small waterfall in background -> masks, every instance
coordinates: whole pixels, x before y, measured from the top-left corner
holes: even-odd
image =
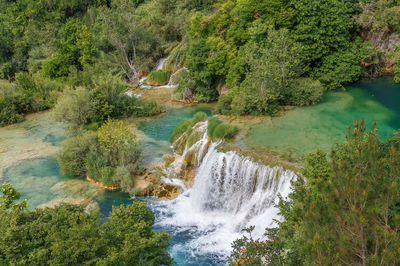
[[[189,153],[195,151],[194,161],[198,168],[195,175],[193,187],[185,189],[183,193],[175,199],[150,202],[150,205],[157,214],[156,226],[174,235],[171,244],[170,252],[180,265],[194,265],[202,264],[213,265],[226,263],[226,258],[230,254],[232,241],[242,236],[242,229],[254,225],[253,237],[263,237],[266,227],[274,227],[274,219],[279,219],[278,210],[275,206],[278,202],[278,194],[286,198],[290,192],[291,181],[296,178],[295,173],[280,167],[269,167],[256,162],[251,158],[240,155],[235,151],[221,152],[217,150],[218,143],[210,143],[207,134],[207,122],[202,122],[194,126],[193,130],[200,130],[204,132],[200,140],[189,148],[186,145],[182,158]],[[172,167],[177,168],[183,159],[178,159]]]

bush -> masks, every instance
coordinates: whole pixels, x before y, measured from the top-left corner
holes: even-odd
[[[32,211],[28,210],[26,202],[16,203],[21,194],[6,182],[1,188],[2,194],[0,208],[0,230],[1,234],[0,243],[1,265],[26,265],[28,260],[30,265],[137,265],[136,261],[143,265],[173,265],[173,261],[167,251],[169,238],[165,232],[155,231],[153,227],[154,223],[154,213],[146,207],[147,203],[137,200],[126,206],[113,206],[107,217],[99,218],[100,214],[94,210],[88,211],[87,206],[78,206],[64,203],[52,208],[38,208]]]
[[[154,70],[149,73],[148,78],[149,83],[159,85],[168,83],[170,76],[170,72],[165,70]]]
[[[63,96],[57,103],[55,107],[54,114],[55,118],[59,121],[67,123],[71,133],[76,133],[78,129],[90,121],[95,112],[95,103],[92,101],[90,93],[85,87],[79,87],[75,90],[70,89],[65,91]]]
[[[207,114],[203,112],[197,112],[194,116],[192,120],[192,123],[193,125],[199,122],[204,121],[207,119]]]
[[[3,126],[19,122],[23,120],[23,114],[32,111],[33,102],[31,97],[25,94],[18,92],[12,92],[14,93],[9,93],[0,96],[0,126]]]
[[[170,137],[170,142],[173,142],[181,135],[190,127],[191,127],[192,123],[191,119],[187,119],[189,120],[184,120],[178,123]]]
[[[126,95],[122,95],[112,102],[112,104],[114,107],[110,117],[116,118],[127,117],[131,116],[140,117],[152,116],[161,112],[161,108],[154,99],[149,101],[135,98],[136,97],[130,97]]]
[[[230,139],[234,137],[237,134],[238,130],[237,126],[232,125],[228,124],[222,124],[224,123],[217,125],[213,133],[212,138],[213,140],[222,139]]]
[[[192,119],[189,119],[181,121],[175,128],[173,132],[170,137],[170,142],[174,142],[177,138],[185,132],[189,133],[186,135],[191,135],[189,134],[191,133],[186,131],[191,130],[191,127],[195,124],[199,122],[204,121],[207,119],[207,114],[203,112],[197,112],[193,117]]]
[[[60,167],[60,172],[63,174],[69,173],[68,174],[80,176],[84,176],[87,171],[85,163],[85,158],[92,147],[96,145],[96,134],[86,134],[79,136],[73,137],[66,140],[61,144],[61,152],[57,155],[57,160]]]
[[[216,127],[222,123],[221,120],[217,117],[213,117],[208,120],[208,136],[211,137],[213,136],[213,133]]]
[[[287,97],[287,104],[291,105],[302,106],[314,104],[318,103],[322,97],[324,89],[318,80],[314,80],[310,78],[299,78],[294,82],[293,87],[290,92],[290,96]]]
[[[231,113],[232,111],[231,107],[232,101],[232,95],[228,93],[221,96],[219,98],[217,106],[217,112],[223,114],[223,115],[227,115]]]

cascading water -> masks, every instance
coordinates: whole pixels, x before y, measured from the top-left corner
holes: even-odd
[[[226,263],[226,259],[231,249],[231,243],[242,235],[242,229],[254,225],[253,237],[262,237],[266,227],[274,226],[274,219],[279,219],[278,211],[275,206],[278,202],[278,194],[286,198],[290,192],[290,182],[297,177],[294,172],[277,167],[269,167],[256,162],[249,157],[244,157],[233,151],[221,152],[217,150],[218,143],[209,143],[207,133],[207,122],[196,124],[193,130],[203,130],[204,132],[200,140],[189,148],[185,147],[182,157],[196,149],[195,163],[198,167],[192,187],[185,190],[180,196],[173,200],[156,201],[150,203],[157,215],[157,227],[166,230],[174,236],[171,242],[171,253],[179,265],[191,265],[206,264],[213,265]]]

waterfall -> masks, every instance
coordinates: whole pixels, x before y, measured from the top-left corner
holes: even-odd
[[[157,203],[156,212],[161,216],[158,220],[158,226],[171,229],[171,233],[178,235],[182,232],[189,232],[191,239],[183,246],[173,246],[173,252],[196,254],[217,254],[223,257],[229,255],[231,248],[231,243],[242,235],[242,229],[254,225],[253,237],[263,237],[266,227],[271,227],[275,225],[274,219],[279,219],[278,210],[275,206],[279,200],[278,196],[287,197],[291,190],[291,181],[296,178],[296,174],[289,170],[285,170],[280,167],[270,167],[254,161],[252,158],[243,156],[234,151],[222,152],[217,150],[218,143],[204,144],[208,142],[207,131],[207,121],[195,125],[193,130],[203,130],[204,133],[200,140],[190,147],[185,147],[182,157],[194,149],[196,153],[195,161],[198,166],[193,186],[187,189],[174,200],[167,200]]]

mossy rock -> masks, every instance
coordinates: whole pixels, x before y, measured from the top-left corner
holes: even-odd
[[[194,132],[193,130],[187,139],[186,144],[188,148],[192,147],[194,144],[200,140],[203,134],[204,133],[197,130],[194,130]]]

